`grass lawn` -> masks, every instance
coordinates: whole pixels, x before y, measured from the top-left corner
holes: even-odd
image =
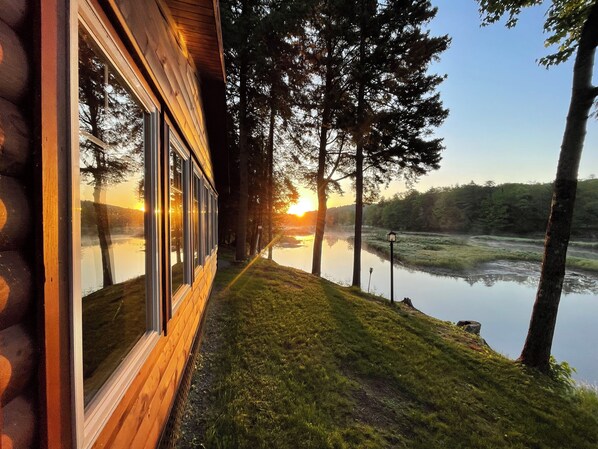
[[[416,448],[429,449],[444,448],[491,449],[510,448],[598,448],[598,398],[590,391],[570,388],[545,376],[528,371],[483,346],[478,339],[449,324],[428,317],[401,305],[395,307],[368,295],[265,260],[259,260],[239,277],[239,267],[220,268],[217,277],[217,293],[209,305],[205,336],[179,437],[179,448]]]
[[[395,245],[395,260],[414,267],[450,269],[460,271],[470,269],[482,263],[500,260],[541,262],[543,250],[542,240],[517,238],[505,238],[486,236],[479,236],[473,237],[418,233],[399,233]],[[386,231],[378,230],[364,235],[364,242],[370,248],[384,255],[389,254],[389,244],[386,238]],[[569,255],[567,262],[567,267],[589,271],[598,272],[598,258],[576,257]],[[577,242],[570,245],[584,248],[595,249],[590,243]],[[519,248],[509,244],[520,243],[524,248]],[[505,247],[500,246],[501,241]],[[495,246],[488,244],[492,242]]]

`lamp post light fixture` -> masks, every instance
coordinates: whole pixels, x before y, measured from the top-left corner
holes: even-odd
[[[257,253],[260,253],[261,247],[262,226],[263,225],[258,225],[257,227],[258,231],[257,242],[256,247]]]
[[[391,287],[390,294],[390,300],[391,304],[394,304],[394,290],[393,267],[394,263],[393,250],[393,245],[396,240],[396,232],[390,231],[387,235],[387,239],[390,243],[390,289]]]

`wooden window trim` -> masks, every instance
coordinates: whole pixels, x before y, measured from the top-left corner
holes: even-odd
[[[39,140],[35,139],[35,147],[40,149],[37,157],[40,162],[36,170],[36,178],[39,182],[36,192],[40,202],[36,205],[38,247],[42,255],[36,262],[40,308],[40,340],[42,353],[40,371],[40,447],[50,449],[69,449],[73,447],[72,428],[70,349],[70,326],[69,273],[68,264],[70,239],[67,221],[69,204],[68,193],[70,186],[68,181],[69,159],[67,150],[70,146],[70,90],[69,35],[65,32],[70,22],[69,0],[46,0],[36,3],[35,12],[40,24],[35,41],[40,44],[36,49],[35,58],[39,65],[34,63],[37,95],[35,123]]]
[[[191,290],[193,265],[190,256],[192,252],[191,235],[191,216],[190,212],[192,204],[191,191],[191,157],[190,152],[182,142],[181,138],[170,125],[167,139],[164,151],[168,154],[168,165],[165,171],[167,194],[167,203],[164,209],[170,211],[170,151],[173,147],[183,160],[183,217],[184,251],[183,269],[184,271],[183,284],[173,295],[170,288],[169,290],[171,297],[171,316],[174,316],[181,303]],[[168,257],[168,269],[171,270],[170,249],[171,232],[170,225],[170,213],[168,213],[168,240],[166,246],[169,250],[167,251]]]

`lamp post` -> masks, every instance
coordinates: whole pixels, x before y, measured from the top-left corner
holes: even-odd
[[[370,292],[371,276],[373,271],[373,267],[370,267],[369,270],[369,274],[368,289],[368,293]]]
[[[394,304],[394,290],[393,267],[394,260],[393,253],[393,245],[396,240],[396,232],[390,231],[387,235],[387,239],[390,243],[390,288],[391,286],[390,295],[390,300],[391,304]]]
[[[257,243],[256,246],[256,253],[259,253],[261,249],[261,241],[262,229],[262,225],[258,225],[257,229],[258,229]]]

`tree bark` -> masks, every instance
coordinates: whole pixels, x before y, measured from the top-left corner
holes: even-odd
[[[359,60],[359,82],[357,104],[356,149],[355,162],[355,195],[356,193],[355,206],[354,235],[354,255],[352,285],[360,288],[361,284],[361,258],[362,236],[363,212],[363,149],[364,135],[366,131],[363,126],[364,107],[365,95],[365,77],[364,70],[365,58],[366,32],[367,20],[366,9],[364,0],[361,0],[361,14]]]
[[[329,41],[327,44],[327,56],[325,80],[322,119],[320,130],[320,135],[318,159],[318,166],[316,180],[318,203],[318,207],[314,240],[312,264],[312,274],[319,276],[321,275],[321,263],[322,247],[326,221],[327,207],[327,181],[325,177],[328,131],[330,127],[331,105],[332,73],[331,50],[331,45]]]
[[[267,161],[267,203],[268,225],[267,234],[268,256],[268,260],[272,260],[273,225],[274,210],[273,201],[274,182],[273,181],[273,156],[274,142],[273,144],[276,111],[273,98],[273,89],[271,89],[270,96],[271,96],[269,129],[268,136]]]
[[[566,256],[570,234],[577,188],[578,170],[584,143],[587,122],[591,107],[596,96],[596,89],[592,85],[592,75],[595,51],[598,44],[598,0],[592,7],[582,30],[574,66],[572,96],[559,158],[548,225],[545,238],[545,246],[540,279],[527,337],[519,360],[526,365],[547,372],[550,367],[550,356],[558,309],[565,272]]]
[[[245,260],[247,255],[246,243],[247,235],[248,193],[248,176],[247,121],[247,90],[248,66],[247,47],[249,44],[246,37],[243,49],[240,56],[239,91],[240,98],[239,103],[239,191],[235,260],[240,261]],[[249,13],[247,1],[243,1],[242,17],[246,19],[241,22],[246,22]]]
[[[355,188],[356,192],[355,207],[354,236],[354,254],[353,269],[352,286],[361,287],[361,258],[362,236],[363,214],[363,148],[360,142],[356,147],[356,183]]]

